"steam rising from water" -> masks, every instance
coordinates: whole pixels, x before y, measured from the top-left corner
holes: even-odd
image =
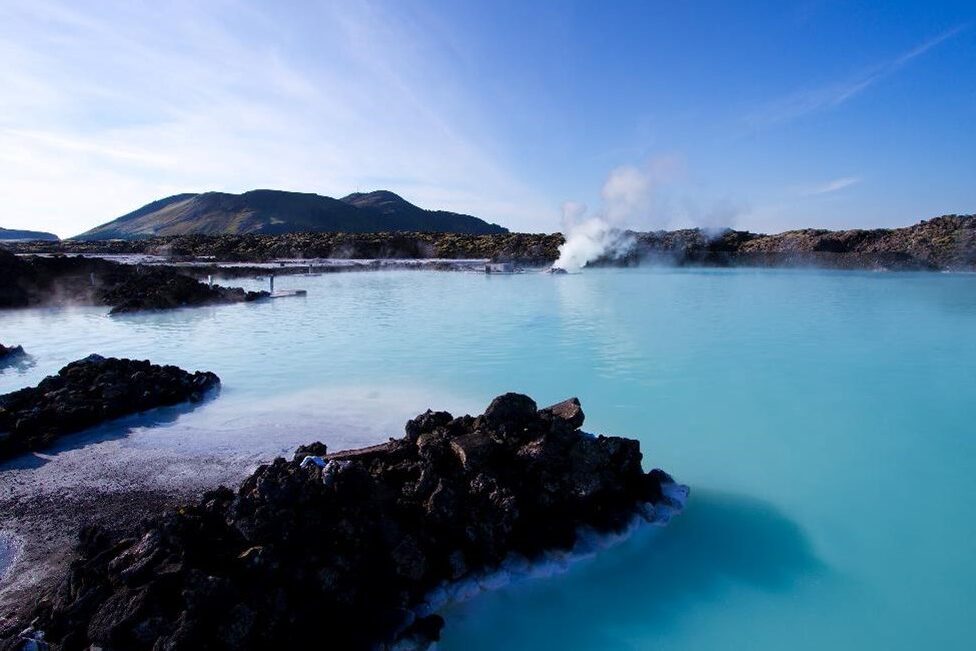
[[[635,242],[632,236],[626,232],[623,225],[636,219],[647,220],[653,211],[653,191],[660,184],[672,179],[679,170],[680,164],[673,158],[657,158],[642,167],[630,165],[621,166],[611,171],[601,190],[602,208],[596,215],[586,218],[587,208],[585,204],[570,202],[563,203],[563,231],[567,241],[559,248],[560,256],[552,267],[578,273],[586,264],[602,257],[617,258],[627,254],[632,248]]]
[[[559,257],[553,266],[571,273],[578,273],[587,263],[602,257],[621,257],[631,250],[634,243],[633,237],[621,230],[613,227],[601,217],[591,217],[577,224],[564,228],[566,240],[559,248]]]
[[[574,273],[595,260],[620,258],[630,253],[637,241],[629,229],[646,230],[699,227],[707,238],[716,237],[725,231],[742,209],[740,203],[727,199],[702,203],[699,199],[683,194],[680,182],[685,173],[683,160],[678,156],[658,156],[641,165],[623,165],[612,170],[601,188],[601,209],[587,216],[587,205],[575,202],[563,203],[562,226],[566,241],[559,249],[559,257],[552,268]]]

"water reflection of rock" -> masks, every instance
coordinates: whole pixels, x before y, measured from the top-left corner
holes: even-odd
[[[799,526],[770,504],[745,496],[701,490],[694,492],[683,515],[663,530],[643,530],[627,543],[580,566],[565,575],[482,596],[451,613],[440,651],[494,649],[499,639],[519,640],[517,648],[590,649],[631,649],[633,640],[660,636],[686,619],[700,621],[695,612],[704,604],[723,600],[731,587],[742,584],[758,590],[787,593],[802,576],[824,570]]]

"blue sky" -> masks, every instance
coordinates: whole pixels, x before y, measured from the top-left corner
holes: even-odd
[[[0,5],[0,225],[75,234],[162,196],[187,191],[281,188],[341,196],[354,190],[390,189],[423,206],[469,212],[523,231],[559,230],[564,214],[600,214],[630,227],[730,226],[768,232],[803,226],[864,227],[904,225],[936,214],[976,212],[976,2],[467,2],[399,0],[395,2],[68,2],[4,0]]]

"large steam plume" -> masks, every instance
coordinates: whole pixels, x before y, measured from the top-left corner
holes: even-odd
[[[585,217],[586,205],[567,201],[563,206],[563,230],[566,240],[559,248],[559,257],[552,267],[572,273],[578,273],[587,263],[602,257],[623,257],[633,246],[633,239],[621,229],[611,226],[608,221],[598,216]]]
[[[685,173],[682,158],[674,156],[655,157],[643,166],[625,165],[611,171],[602,187],[600,209],[589,216],[585,204],[570,201],[563,204],[562,226],[566,241],[559,249],[559,257],[552,268],[578,273],[585,265],[598,259],[611,259],[626,256],[637,242],[629,230],[653,230],[698,227],[706,237],[718,236],[731,226],[742,207],[741,203],[727,199],[702,203],[701,198],[683,194],[679,186]]]
[[[602,206],[600,211],[588,218],[586,205],[575,202],[563,203],[563,230],[566,241],[559,249],[560,254],[553,267],[572,273],[578,272],[588,263],[600,258],[618,258],[627,254],[635,244],[634,240],[625,230],[625,225],[635,220],[646,220],[650,218],[655,187],[675,176],[677,164],[673,158],[658,158],[643,166],[625,165],[612,170],[605,181],[601,192]]]

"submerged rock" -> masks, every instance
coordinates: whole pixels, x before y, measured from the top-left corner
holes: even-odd
[[[0,396],[0,459],[45,447],[62,435],[82,430],[108,420],[158,407],[200,401],[205,393],[219,384],[219,378],[211,372],[189,373],[177,367],[155,365],[147,361],[111,358],[93,355],[63,367],[57,375],[47,377],[36,387],[27,388]]]
[[[584,415],[576,399],[539,411],[528,396],[508,394],[495,399],[483,415],[454,417],[445,412],[427,412],[406,423],[406,437],[368,448],[330,454],[321,442],[300,448],[291,462],[281,458],[261,467],[234,492],[224,487],[207,493],[200,501],[147,522],[133,538],[119,539],[98,528],[84,531],[78,549],[79,557],[58,589],[37,599],[29,634],[20,635],[26,625],[10,626],[3,634],[13,647],[43,632],[45,643],[59,649],[245,649],[290,648],[380,649],[422,647],[437,639],[444,622],[437,613],[451,585],[470,585],[498,569],[574,547],[581,531],[621,532],[638,516],[675,509],[673,480],[663,471],[643,472],[638,441],[586,434],[578,429]]]

